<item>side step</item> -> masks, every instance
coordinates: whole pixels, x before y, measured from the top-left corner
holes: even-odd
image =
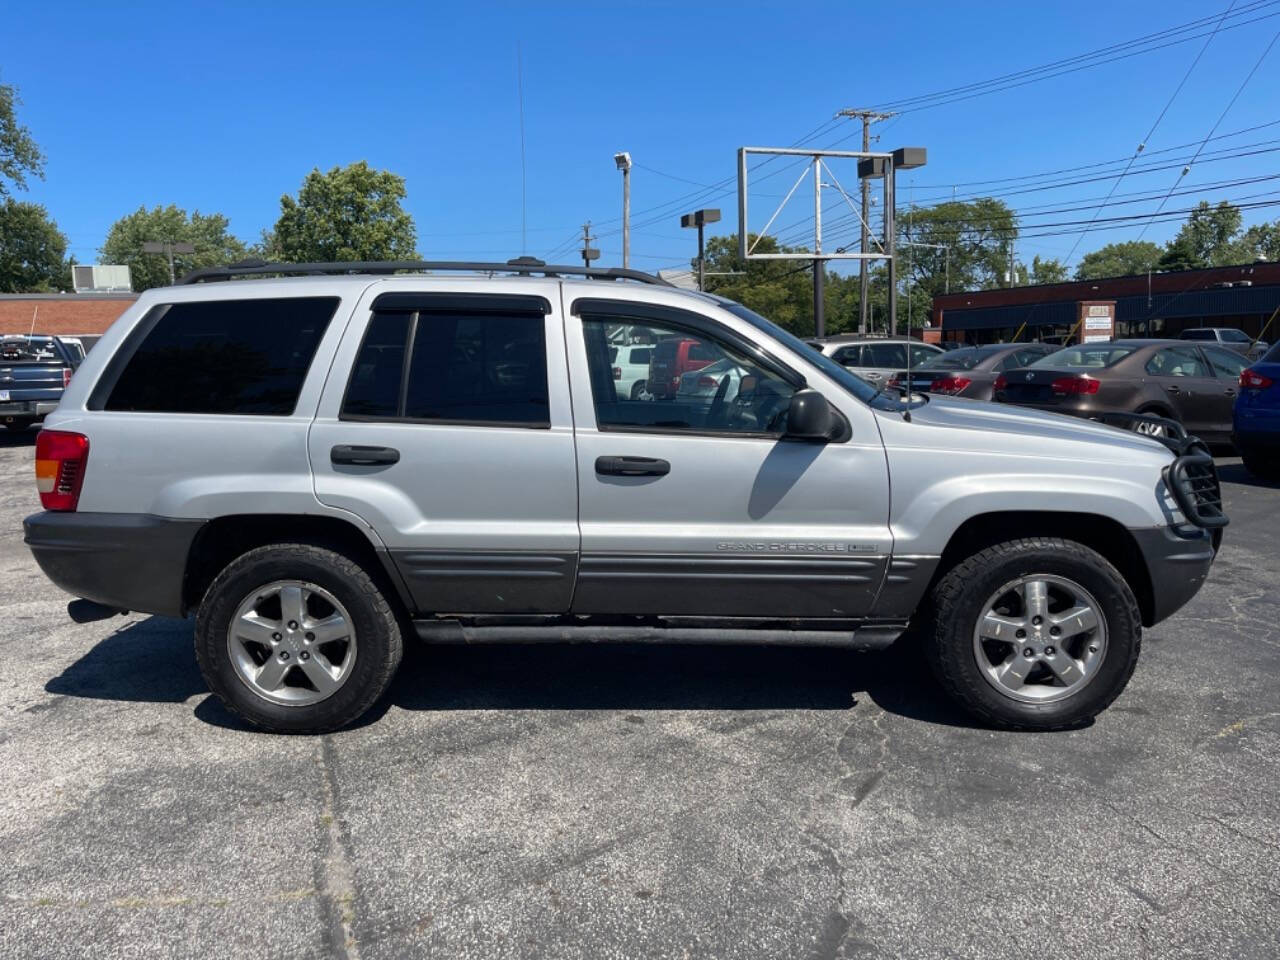
[[[417,635],[425,642],[447,644],[515,643],[646,643],[669,644],[757,644],[838,647],[857,650],[880,650],[888,647],[906,630],[906,624],[875,623],[840,629],[790,629],[773,626],[746,627],[666,625],[622,625],[581,623],[511,624],[475,624],[453,619],[414,620]]]

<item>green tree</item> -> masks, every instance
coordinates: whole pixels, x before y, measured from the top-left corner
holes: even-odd
[[[1008,271],[1009,243],[1017,237],[1017,225],[1013,211],[1000,199],[982,198],[971,202],[953,201],[926,208],[914,208],[898,212],[896,220],[900,242],[919,244],[899,250],[900,272],[905,282],[909,275],[911,288],[921,290],[928,300],[944,293],[948,283],[951,291],[1001,286]]]
[[[1280,260],[1280,219],[1270,223],[1263,223],[1254,225],[1245,230],[1233,244],[1232,263],[1250,263],[1259,259],[1273,261]]]
[[[1038,285],[1064,282],[1068,280],[1068,272],[1066,266],[1060,261],[1055,258],[1041,259],[1038,255],[1033,257],[1029,280],[1031,284]]]
[[[1239,208],[1224,200],[1212,207],[1207,201],[1201,201],[1196,207],[1170,243],[1160,261],[1160,269],[1171,270],[1225,265],[1233,262],[1239,251],[1236,242],[1241,231],[1242,218]]]
[[[813,275],[809,265],[803,260],[744,260],[739,257],[738,236],[734,235],[709,238],[705,252],[705,269],[710,274],[720,274],[706,277],[707,290],[737,301],[783,327],[799,335],[813,335]],[[781,246],[774,237],[749,234],[749,242],[757,253],[803,252],[804,248]],[[832,301],[829,295],[824,301],[824,306]]]
[[[405,180],[392,172],[373,170],[363,161],[344,167],[336,167],[324,174],[315,168],[305,179],[296,198],[286,195],[281,198],[281,214],[272,232],[263,236],[263,246],[272,258],[287,262],[331,262],[415,259],[416,231],[412,218],[400,205],[406,195]]]
[[[1078,265],[1075,276],[1078,281],[1140,274],[1155,268],[1163,253],[1160,245],[1147,241],[1127,241],[1106,245],[1084,256]]]
[[[190,243],[195,247],[195,254],[175,254],[176,272],[179,277],[193,269],[228,264],[244,259],[246,252],[244,244],[228,232],[229,220],[220,213],[204,215],[196,211],[190,214],[174,205],[163,207],[157,206],[151,209],[143,207],[113,223],[99,252],[103,263],[125,264],[130,267],[133,288],[139,291],[170,284],[170,276],[167,255],[142,253],[142,245],[147,242]]]
[[[13,85],[0,84],[0,198],[9,195],[9,188],[6,181],[20,189],[26,189],[28,175],[44,179],[45,157],[25,126],[18,123],[16,108],[21,102]]]
[[[7,197],[0,205],[0,293],[50,292],[68,288],[69,272],[65,258],[67,239],[50,218],[45,208],[39,204],[19,202]]]

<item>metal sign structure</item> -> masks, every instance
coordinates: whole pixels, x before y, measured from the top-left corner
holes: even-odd
[[[799,148],[741,147],[738,151],[738,224],[739,255],[744,260],[806,260],[814,262],[814,311],[816,336],[824,335],[823,298],[824,262],[830,260],[885,260],[888,274],[889,312],[891,328],[896,329],[896,322],[895,175],[897,169],[909,169],[925,165],[924,148],[902,148],[892,152],[819,150]],[[752,155],[806,157],[812,161],[801,173],[752,241],[749,234],[749,160]],[[811,252],[759,253],[755,249],[806,178],[812,180],[814,209],[814,237]],[[837,190],[874,244],[875,249],[850,251],[847,244],[829,252],[823,249],[822,225],[823,187]],[[875,236],[859,207],[830,168],[829,160],[856,160],[858,181],[877,178],[883,181],[883,231],[880,237]]]

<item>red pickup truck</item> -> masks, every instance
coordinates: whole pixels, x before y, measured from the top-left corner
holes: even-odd
[[[648,390],[656,399],[674,398],[678,391],[682,375],[690,371],[697,370],[707,366],[722,356],[720,352],[696,339],[672,337],[659,342],[654,348],[650,363]]]

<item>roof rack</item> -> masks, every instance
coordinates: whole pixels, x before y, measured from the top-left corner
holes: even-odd
[[[578,276],[603,280],[630,280],[653,285],[674,286],[657,276],[640,271],[620,268],[599,268],[569,265],[550,265],[534,257],[521,257],[504,262],[430,261],[421,260],[294,263],[273,263],[260,260],[248,260],[225,266],[196,269],[183,276],[178,282],[184,284],[228,280],[241,276],[287,275],[393,274],[399,272],[467,272],[500,273],[527,276],[538,274],[545,277]]]

